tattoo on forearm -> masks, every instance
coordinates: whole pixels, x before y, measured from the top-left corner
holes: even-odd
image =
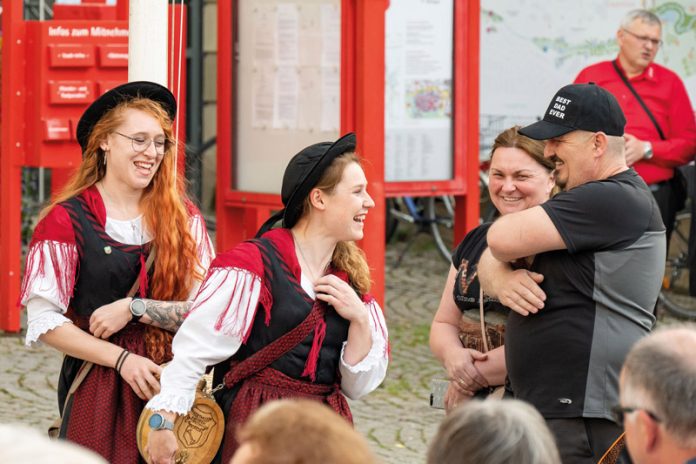
[[[177,302],[164,301],[145,299],[146,309],[146,315],[152,320],[151,325],[159,327],[172,332],[176,332],[183,322],[185,316],[191,308],[191,302],[185,301]]]

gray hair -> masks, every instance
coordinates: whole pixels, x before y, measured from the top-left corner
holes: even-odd
[[[504,400],[470,401],[459,407],[449,414],[440,425],[439,429],[429,448],[427,459],[427,464],[457,464],[464,462],[471,464],[554,464],[561,462],[554,439],[543,418],[533,407],[520,400]]]
[[[627,28],[637,19],[638,19],[651,25],[657,25],[661,27],[663,26],[659,17],[651,11],[643,9],[635,9],[630,11],[629,11],[623,19],[621,23],[621,28]]]
[[[19,424],[0,424],[0,461],[4,464],[22,464],[26,463],[43,464],[107,464],[106,460],[94,452],[66,440],[51,440],[45,433],[41,434],[35,429]]]
[[[636,343],[627,356],[623,369],[621,398],[627,403],[622,406],[631,407],[644,407],[659,417],[666,429],[682,447],[696,447],[696,364],[696,324],[682,324],[663,328]],[[629,401],[642,401],[642,404],[628,404]]]

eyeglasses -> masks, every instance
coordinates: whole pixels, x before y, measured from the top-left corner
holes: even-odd
[[[624,425],[624,418],[625,414],[630,413],[641,410],[645,412],[653,420],[659,423],[663,421],[654,413],[644,408],[634,407],[622,407],[621,405],[617,405],[611,408],[611,412],[615,422],[621,427],[625,426]]]
[[[623,29],[623,30],[640,41],[644,43],[650,42],[655,48],[660,47],[663,43],[663,41],[659,39],[652,38],[647,36],[638,35],[624,28]]]
[[[150,144],[154,144],[155,150],[158,155],[164,155],[167,151],[171,145],[171,141],[167,139],[156,139],[146,138],[141,136],[137,136],[133,137],[114,131],[114,133],[121,136],[131,140],[133,150],[137,153],[141,153],[145,151],[149,148]]]

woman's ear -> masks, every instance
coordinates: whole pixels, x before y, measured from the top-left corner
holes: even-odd
[[[317,188],[315,188],[310,191],[309,197],[311,205],[315,208],[319,210],[326,210],[326,205],[323,191]]]
[[[550,173],[549,178],[547,190],[547,194],[551,194],[556,186],[556,179],[555,170]]]

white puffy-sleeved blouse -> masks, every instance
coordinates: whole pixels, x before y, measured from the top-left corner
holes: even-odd
[[[190,312],[173,340],[174,359],[165,367],[161,379],[161,392],[149,401],[146,407],[153,410],[164,410],[179,414],[186,414],[193,404],[197,384],[206,368],[230,358],[240,347],[244,335],[253,323],[254,313],[260,298],[262,283],[258,276],[244,269],[228,267],[212,267],[202,288],[193,305],[195,309]],[[364,305],[370,317],[372,344],[366,357],[353,366],[344,361],[345,342],[344,342],[339,365],[342,392],[349,398],[356,399],[372,391],[379,386],[385,377],[388,364],[388,335],[382,310],[376,300],[372,299]],[[310,280],[302,273],[301,278],[302,289],[312,298],[316,297]],[[224,320],[220,321],[222,311],[227,311]]]
[[[39,336],[63,324],[72,322],[64,315],[68,308],[69,298],[65,290],[65,283],[60,281],[65,274],[64,269],[75,269],[77,257],[76,245],[72,243],[65,243],[48,240],[34,242],[29,250],[27,262],[29,267],[25,272],[25,278],[31,282],[28,288],[24,289],[21,302],[27,309],[27,331],[25,343],[28,347],[39,342]],[[129,245],[143,245],[151,240],[151,236],[142,224],[142,215],[132,220],[117,220],[107,217],[105,224],[105,231],[115,241]],[[215,256],[213,245],[208,234],[201,216],[197,214],[189,218],[189,228],[197,247],[200,266],[199,271],[203,276]],[[189,294],[189,300],[193,300],[200,287],[200,282],[195,283]]]

